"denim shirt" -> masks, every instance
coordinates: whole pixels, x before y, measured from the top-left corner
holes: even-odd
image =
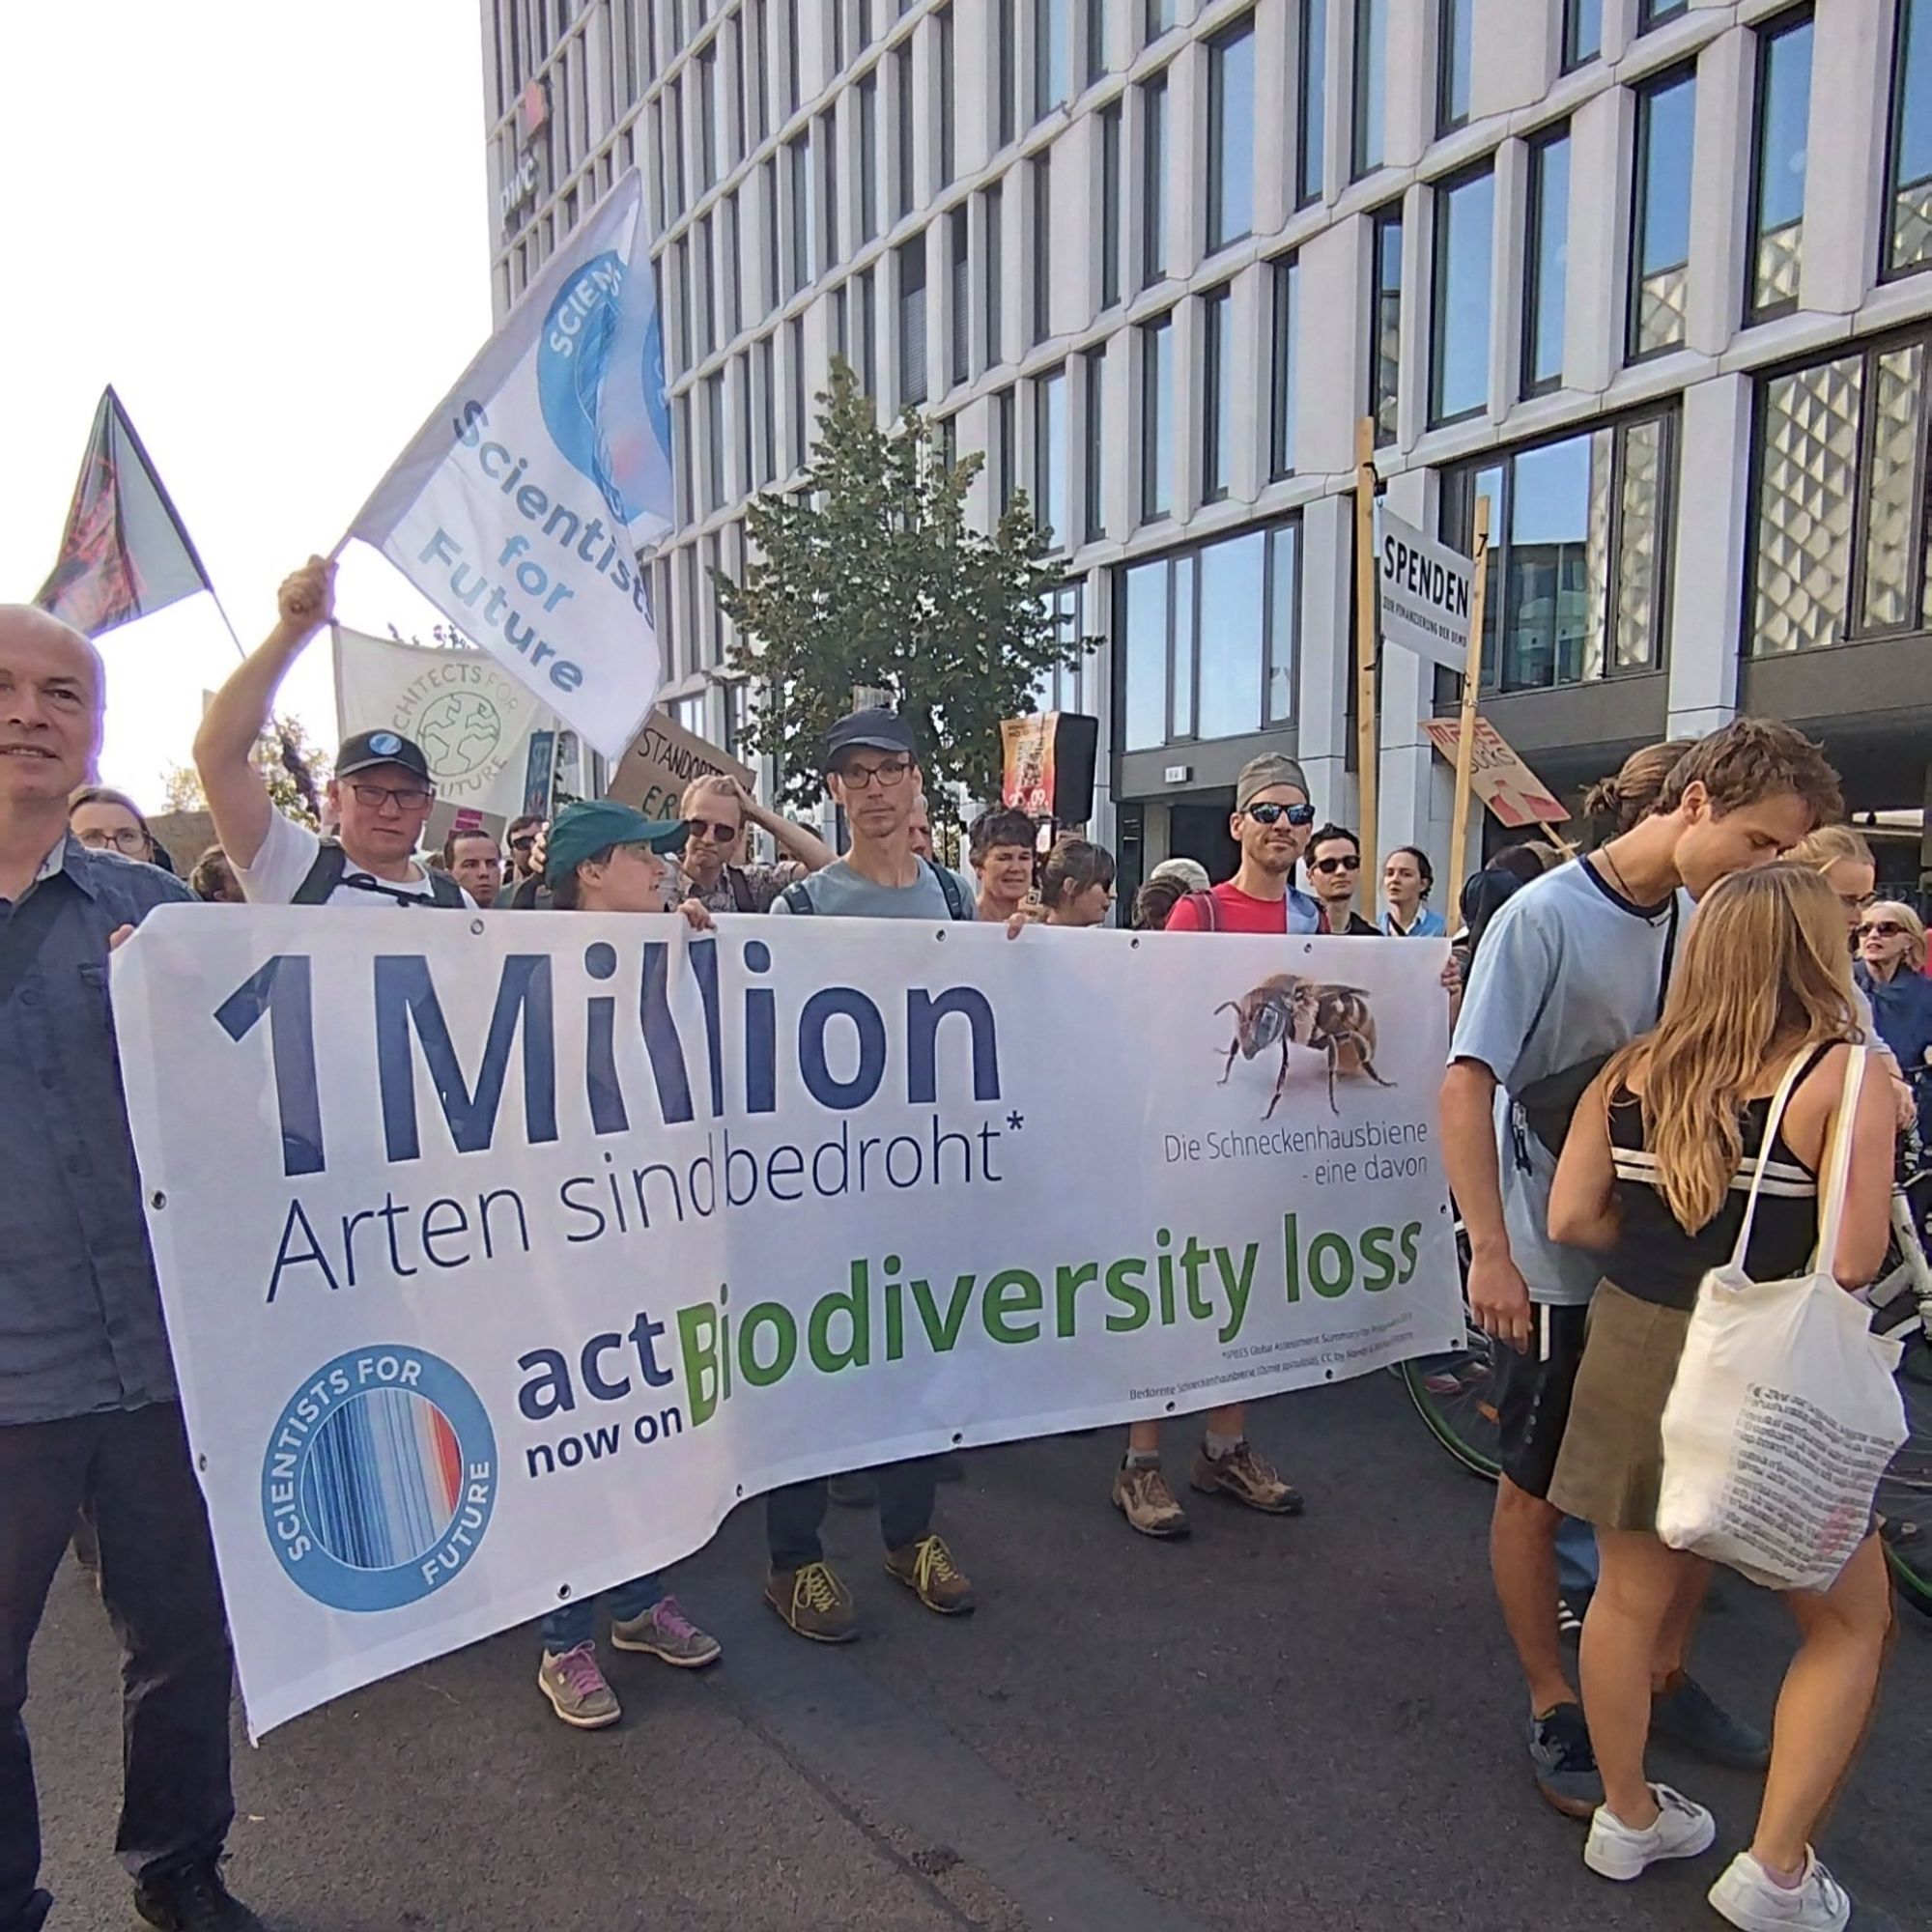
[[[0,1009],[0,1426],[39,1422],[175,1399],[175,1387],[120,1077],[107,988],[109,936],[122,925],[137,923],[157,904],[194,896],[182,883],[156,867],[87,849],[70,835],[28,892],[65,892],[72,899],[43,933],[37,955]],[[0,932],[16,910],[16,902],[0,899]]]

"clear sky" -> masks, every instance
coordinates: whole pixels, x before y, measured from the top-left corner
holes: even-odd
[[[278,580],[312,551],[325,553],[489,332],[489,229],[479,10],[475,0],[87,0],[85,5],[7,5],[0,40],[13,84],[0,126],[7,270],[0,282],[0,601],[30,600],[51,567],[99,391],[114,384],[245,645],[270,627]],[[218,613],[201,597],[105,637],[109,715],[100,776],[156,808],[164,768],[186,759],[203,694],[237,659]],[[381,559],[358,545],[345,560],[337,603],[345,622],[382,635],[390,621],[425,638],[436,613]],[[327,639],[314,645],[284,689],[289,704],[326,744],[336,738]]]

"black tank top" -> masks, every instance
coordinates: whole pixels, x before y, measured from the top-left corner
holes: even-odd
[[[1611,1096],[1608,1121],[1616,1172],[1615,1196],[1620,1221],[1619,1237],[1605,1264],[1605,1275],[1626,1293],[1644,1300],[1689,1312],[1704,1274],[1729,1262],[1741,1228],[1752,1177],[1773,1104],[1770,1096],[1751,1100],[1741,1111],[1742,1155],[1727,1196],[1714,1220],[1693,1235],[1680,1226],[1657,1183],[1655,1159],[1648,1151],[1640,1101],[1621,1085]],[[1804,1272],[1817,1244],[1817,1177],[1788,1147],[1781,1132],[1774,1136],[1744,1265],[1752,1280],[1775,1281]],[[1833,1048],[1828,1043],[1817,1048],[1804,1065],[1793,1092]]]

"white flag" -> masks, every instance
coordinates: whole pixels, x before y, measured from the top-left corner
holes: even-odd
[[[530,693],[484,652],[463,649],[426,648],[373,637],[337,626],[334,632],[334,662],[338,724],[341,736],[386,726],[413,740],[425,752],[440,803],[508,818],[522,811],[530,732],[549,719]]]
[[[639,175],[634,168],[558,250],[359,512],[349,532],[380,549],[426,597],[607,757],[617,758],[644,721],[658,686],[659,653],[646,576],[635,554],[671,526],[671,479],[662,351]]]

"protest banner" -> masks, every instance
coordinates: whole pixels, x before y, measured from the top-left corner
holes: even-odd
[[[485,653],[458,648],[426,648],[334,627],[333,649],[338,727],[341,736],[384,725],[416,742],[426,754],[440,807],[471,810],[506,819],[522,810],[530,734],[544,712],[527,691]]]
[[[210,1509],[251,1730],[676,1559],[703,1544],[733,1506],[781,1483],[942,1450],[1161,1415],[1356,1376],[1461,1341],[1462,1300],[1434,1113],[1448,1032],[1439,943],[1222,936],[1143,945],[1136,935],[835,920],[724,921],[713,938],[673,918],[414,913],[406,922],[326,910],[160,908],[113,957],[113,1002],[131,1122],[185,1415]]]
[[[1376,508],[1377,537],[1377,580],[1381,639],[1410,651],[1462,675],[1467,664],[1474,572],[1471,558],[1431,538],[1378,502]]]
[[[1487,720],[1477,716],[1473,728],[1471,782],[1474,794],[1502,825],[1512,829],[1565,823],[1571,815]],[[1422,719],[1420,727],[1436,751],[1453,764],[1457,757],[1460,728],[1458,718],[1431,718]]]
[[[667,819],[680,816],[682,792],[694,779],[722,773],[737,779],[750,796],[755,790],[753,771],[726,753],[689,732],[662,710],[654,711],[612,773],[605,794],[636,809],[647,816]]]
[[[348,534],[377,546],[427,598],[608,758],[616,758],[646,717],[657,686],[660,661],[647,575],[636,553],[669,530],[672,513],[668,422],[640,176],[633,169],[562,244],[356,516]]]

